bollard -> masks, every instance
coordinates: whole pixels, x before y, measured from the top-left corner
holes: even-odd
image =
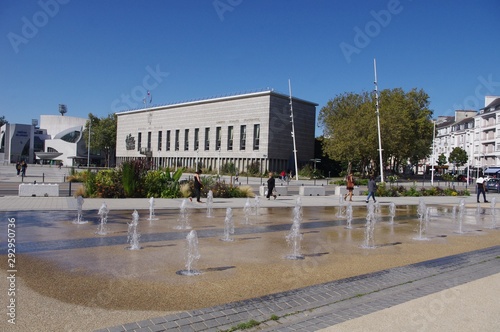
[[[44,178],[45,176],[43,172],[42,175],[42,183],[46,182],[44,180]]]
[[[69,184],[69,187],[68,196],[71,196],[71,188],[72,182],[70,180]]]

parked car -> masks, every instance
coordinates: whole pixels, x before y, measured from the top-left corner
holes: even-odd
[[[500,191],[500,179],[494,178],[492,178],[485,182],[485,190],[488,192],[495,192],[499,193]]]

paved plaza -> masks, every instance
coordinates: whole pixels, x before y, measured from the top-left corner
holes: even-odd
[[[87,274],[93,274],[98,268],[84,266],[89,256],[104,259],[95,253],[109,250],[110,255],[116,254],[117,265],[128,264],[117,256],[132,256],[123,247],[128,235],[118,232],[101,238],[84,231],[97,225],[97,211],[104,201],[116,213],[114,227],[125,226],[135,208],[145,217],[148,211],[148,199],[84,199],[83,212],[90,221],[88,226],[63,225],[58,221],[73,218],[77,208],[76,199],[70,196],[50,197],[23,197],[6,195],[0,197],[2,274],[2,293],[9,287],[5,282],[7,271],[6,229],[9,218],[16,218],[18,225],[17,258],[33,265],[17,271],[19,289],[16,326],[7,324],[5,317],[0,323],[0,330],[13,331],[175,331],[224,331],[256,321],[248,331],[468,331],[473,330],[496,331],[500,323],[498,297],[500,293],[500,231],[490,224],[491,204],[487,203],[476,204],[475,196],[464,197],[469,217],[466,234],[456,234],[453,228],[434,229],[433,236],[428,242],[392,239],[388,225],[387,208],[392,201],[399,207],[416,207],[419,198],[379,198],[384,213],[379,240],[383,245],[374,249],[361,249],[355,244],[351,250],[334,245],[328,249],[305,245],[306,258],[300,262],[275,261],[278,267],[283,267],[280,277],[285,284],[286,266],[301,266],[302,284],[283,291],[270,291],[254,286],[245,293],[246,286],[254,285],[251,280],[239,283],[244,300],[218,298],[215,305],[207,305],[200,299],[201,306],[194,306],[181,310],[154,310],[162,307],[165,298],[160,287],[156,297],[137,296],[138,304],[123,305],[120,309],[110,309],[108,320],[102,309],[76,306],[70,295],[76,296],[81,289],[70,290],[66,279],[57,281],[58,272],[42,274],[31,280],[28,271],[43,267],[38,259],[50,257],[64,276],[81,274],[83,284]],[[235,230],[236,244],[250,253],[241,253],[241,260],[249,259],[253,241],[266,241],[271,244],[269,256],[281,255],[283,236],[291,227],[290,212],[296,204],[298,186],[315,184],[310,181],[290,184],[291,195],[272,200],[260,199],[263,219],[254,227],[237,226]],[[304,214],[303,234],[310,242],[321,241],[321,235],[326,232],[338,239],[345,239],[348,233],[343,226],[344,220],[334,217],[340,203],[332,187],[327,187],[327,196],[301,197]],[[194,219],[198,218],[197,229],[200,240],[212,244],[209,251],[216,257],[205,265],[219,268],[205,269],[208,289],[220,283],[235,287],[227,276],[245,268],[234,256],[235,266],[220,263],[223,245],[219,239],[224,223],[220,221],[209,223],[202,220],[207,204],[192,204]],[[145,249],[141,254],[151,256],[173,248],[183,241],[184,233],[158,226],[140,236]],[[444,224],[461,197],[423,197],[424,203],[435,207],[434,214],[440,216]],[[352,262],[360,272],[372,260],[383,259],[399,261],[385,267],[338,278],[333,277],[338,270]],[[159,216],[175,222],[182,199],[156,199],[155,208]],[[361,241],[365,207],[364,196],[355,196],[352,206],[356,209],[352,242]],[[234,209],[238,217],[247,199],[217,199],[213,204],[219,215],[228,208]],[[408,233],[413,231],[412,215],[416,208],[401,208],[398,227]],[[185,290],[173,291],[169,301],[181,300],[190,289],[196,289],[197,277],[183,277]],[[39,178],[41,171],[47,177],[60,178],[59,169],[33,166],[31,176]],[[49,296],[50,292],[34,287],[39,282],[49,288],[57,282],[61,293],[68,292],[68,297]],[[0,167],[0,186],[6,183],[15,184],[18,179],[10,176],[8,168]],[[146,283],[156,284],[158,276],[149,270],[143,277]],[[433,255],[411,258],[423,248],[432,248]],[[248,182],[257,190],[261,180],[255,177]],[[80,257],[80,262],[65,262],[64,256]],[[140,277],[142,265],[138,262],[133,265],[139,268],[135,275]],[[324,261],[332,266],[318,268]],[[172,273],[171,282],[181,278]],[[95,315],[93,310],[100,310],[101,316]],[[260,274],[259,266],[251,266]],[[110,297],[121,298],[117,292]],[[490,201],[497,196],[487,195]],[[93,297],[90,286],[88,296]],[[180,270],[175,265],[171,271]]]

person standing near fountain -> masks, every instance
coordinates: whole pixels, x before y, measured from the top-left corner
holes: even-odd
[[[480,203],[480,197],[481,193],[483,194],[483,198],[485,203],[487,203],[485,191],[484,186],[484,179],[482,174],[480,174],[480,175],[476,182],[477,188],[477,203]]]
[[[198,203],[203,203],[200,198],[201,196],[201,190],[203,186],[201,180],[200,175],[202,172],[201,170],[197,170],[194,176],[194,185],[195,195]],[[192,197],[189,197],[190,201],[192,201]]]
[[[372,197],[374,202],[376,202],[375,193],[377,189],[377,186],[375,180],[373,176],[370,176],[370,178],[368,182],[368,195],[366,199],[366,203],[370,202],[369,201],[370,197]]]
[[[269,172],[269,177],[267,181],[267,184],[268,188],[266,197],[269,201],[271,194],[276,200],[277,196],[274,192],[275,186],[275,179],[272,172]]]

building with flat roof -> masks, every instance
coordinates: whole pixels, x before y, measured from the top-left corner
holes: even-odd
[[[258,165],[260,172],[269,171],[293,170],[295,166],[292,133],[290,101],[289,96],[270,90],[264,91],[181,103],[126,111],[117,113],[117,141],[116,152],[117,164],[137,158],[148,158],[153,168],[170,167],[203,168],[217,170],[222,166],[232,162],[238,171],[246,171],[250,165]],[[298,166],[308,163],[314,156],[316,103],[293,98],[293,107],[297,161]]]

